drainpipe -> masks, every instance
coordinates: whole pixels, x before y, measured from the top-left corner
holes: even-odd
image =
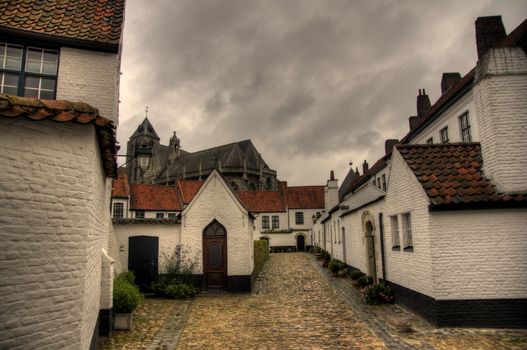
[[[383,213],[379,213],[379,227],[380,235],[381,251],[381,255],[382,275],[383,281],[386,281],[385,255],[384,248],[384,236],[383,217]]]

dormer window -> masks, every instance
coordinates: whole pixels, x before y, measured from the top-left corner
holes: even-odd
[[[13,45],[5,43],[0,43],[0,92],[8,94],[43,99],[55,99],[58,63],[58,51],[19,45]]]

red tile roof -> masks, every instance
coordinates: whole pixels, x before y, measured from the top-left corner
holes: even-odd
[[[183,204],[188,204],[193,198],[197,193],[201,187],[203,185],[204,181],[196,180],[185,180],[179,179],[177,182],[178,189],[181,196],[181,201],[182,199]]]
[[[479,143],[453,143],[451,144],[414,145],[396,145],[397,149],[420,183],[428,196],[432,207],[459,207],[474,204],[508,204],[514,206],[527,206],[527,194],[517,194],[513,195],[498,193],[492,182],[482,174],[482,157]]]
[[[131,197],[130,204],[131,210],[151,210],[180,211],[182,210],[181,201],[176,186],[141,184],[130,184],[130,191]]]
[[[33,1],[23,0],[8,0],[0,2],[0,26],[12,29],[25,31],[78,40],[118,45],[121,37],[124,15],[125,0],[37,0]]]
[[[282,194],[280,191],[237,191],[236,194],[240,200],[249,211],[254,213],[269,212],[285,212],[286,208]]]
[[[117,165],[115,160],[116,154],[116,148],[115,129],[111,120],[105,118],[100,115],[97,109],[83,102],[74,102],[63,100],[44,100],[0,94],[0,116],[8,118],[14,118],[25,117],[29,119],[37,121],[47,119],[59,122],[74,122],[82,124],[91,124],[95,126],[101,156],[103,163],[105,174],[110,177],[115,177],[117,173]]]
[[[324,186],[296,186],[286,188],[285,193],[286,202],[289,209],[313,209],[324,208],[325,204],[324,195]]]
[[[130,190],[129,185],[128,178],[127,174],[122,177],[117,177],[113,182],[112,193],[112,197],[121,198],[128,198],[130,195]]]

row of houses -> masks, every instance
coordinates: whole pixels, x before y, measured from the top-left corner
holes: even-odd
[[[527,229],[527,151],[527,20],[507,36],[500,16],[478,18],[475,24],[478,60],[474,68],[463,77],[458,73],[444,73],[441,82],[441,97],[432,105],[424,89],[417,95],[417,115],[409,117],[409,132],[400,140],[386,140],[383,156],[370,167],[364,160],[362,173],[352,171],[354,180],[345,179],[338,198],[336,180],[328,179],[326,191],[333,192],[326,204],[324,215],[316,221],[313,230],[315,244],[346,263],[350,269],[359,269],[379,281],[389,283],[394,289],[397,302],[406,305],[439,326],[478,326],[527,327]]]

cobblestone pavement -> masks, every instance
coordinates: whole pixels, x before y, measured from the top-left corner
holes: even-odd
[[[314,349],[450,349],[498,349],[527,350],[527,330],[507,330],[448,328],[438,329],[416,315],[397,305],[372,306],[362,303],[359,291],[350,279],[332,277],[327,269],[322,268],[312,255],[303,253],[273,254],[255,284],[253,294],[228,294],[200,296],[193,301],[175,301],[156,299],[146,299],[144,305],[134,313],[134,330],[129,332],[116,332],[102,349],[158,349],[162,350],[183,349]]]

